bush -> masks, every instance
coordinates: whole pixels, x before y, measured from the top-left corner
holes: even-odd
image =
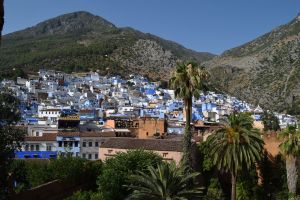
[[[119,153],[113,158],[107,159],[103,167],[102,175],[99,176],[97,183],[100,191],[102,192],[105,199],[123,200],[130,192],[124,187],[128,182],[128,177],[135,173],[137,171],[146,171],[147,167],[150,166],[156,167],[160,163],[162,162],[162,158],[158,155],[152,152],[141,150],[135,150],[133,151],[129,151],[126,153]]]
[[[77,158],[71,157],[62,157],[56,160],[51,160],[50,165],[49,163],[48,169],[50,172],[53,179],[62,179],[69,178],[76,179],[81,177],[84,171],[85,163],[87,160],[81,158],[75,157]]]
[[[79,191],[75,192],[72,196],[65,199],[66,200],[104,200],[104,198],[102,194],[100,193],[89,191]]]
[[[52,180],[54,180],[49,169],[48,164],[49,166],[49,161],[47,160],[27,160],[25,161],[26,165],[27,179],[30,184],[30,187],[35,187],[39,185],[43,184]]]
[[[28,174],[26,168],[25,161],[23,160],[14,160],[11,164],[10,162],[9,171],[9,172],[13,178],[15,185],[14,191],[17,193],[18,193],[24,190],[29,188],[30,187],[29,182],[27,179]]]
[[[213,200],[222,199],[222,197],[223,195],[221,186],[218,180],[219,179],[213,178],[210,181],[210,183],[207,189],[207,193],[205,197],[202,199],[207,200]]]
[[[17,183],[17,188],[14,190],[20,191],[24,189],[35,187],[48,182],[58,179],[62,180],[67,178],[75,180],[78,180],[82,178],[85,178],[91,182],[90,188],[96,188],[96,179],[100,174],[102,167],[102,161],[90,161],[80,158],[74,158],[70,157],[68,158],[60,158],[56,160],[16,160],[12,163],[10,171],[15,174],[14,177]]]

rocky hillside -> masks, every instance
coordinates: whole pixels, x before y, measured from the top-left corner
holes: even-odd
[[[212,75],[212,83],[218,89],[238,97],[254,104],[259,104],[265,108],[278,111],[286,111],[293,114],[300,114],[300,15],[286,25],[281,26],[262,36],[241,46],[231,49],[216,57],[209,53],[201,53],[187,49],[180,45],[153,35],[140,32],[131,28],[119,28],[102,18],[86,12],[76,12],[57,17],[38,24],[33,27],[13,33],[4,36],[0,52],[0,78],[15,75],[16,70],[12,73],[12,68],[22,69],[28,73],[35,71],[41,68],[49,68],[68,72],[98,70],[103,74],[119,74],[125,76],[131,73],[138,73],[146,75],[155,80],[168,79],[170,72],[175,65],[177,61],[191,59],[205,63]]]
[[[294,113],[300,112],[299,106],[300,100],[300,14],[288,24],[281,26],[266,34],[250,42],[238,47],[226,51],[220,56],[216,57],[212,60],[205,63],[213,75],[213,84],[221,90],[253,103],[258,104],[265,108],[280,111],[286,111],[293,114]]]
[[[0,68],[6,77],[11,68],[20,68],[28,72],[36,71],[40,68],[48,68],[67,71],[81,71],[98,70],[102,73],[120,74],[125,76],[131,73],[140,73],[148,76],[154,79],[165,78],[170,73],[170,69],[175,66],[176,62],[180,60],[193,59],[202,62],[211,59],[214,55],[207,53],[200,53],[187,49],[180,45],[163,39],[153,35],[140,32],[131,28],[118,28],[111,23],[104,19],[86,12],[77,12],[66,14],[40,23],[30,28],[13,33],[4,36],[0,52]]]

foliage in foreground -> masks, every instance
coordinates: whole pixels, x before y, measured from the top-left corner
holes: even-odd
[[[191,141],[192,137],[190,122],[191,124],[192,108],[192,101],[193,97],[199,98],[201,91],[207,90],[209,75],[208,71],[206,71],[204,67],[198,65],[194,62],[189,61],[184,63],[178,63],[169,83],[170,86],[174,91],[176,98],[182,99],[184,103],[185,119],[186,123],[184,132],[183,147],[183,153],[182,164],[186,166],[192,167],[192,145]]]
[[[192,173],[188,175],[185,175],[186,167],[177,167],[174,162],[170,164],[166,163],[159,164],[156,170],[153,166],[149,166],[147,172],[142,172],[140,171],[135,175],[130,176],[129,179],[130,185],[127,185],[127,187],[134,191],[129,195],[128,200],[138,200],[142,199],[147,200],[163,200],[174,199],[187,200],[193,198],[200,198],[202,193],[201,188],[195,188],[196,184],[191,184],[200,173]]]
[[[132,151],[128,151],[127,153],[118,153],[115,157],[107,159],[103,167],[102,172],[97,181],[97,184],[105,199],[124,200],[129,194],[129,190],[123,186],[128,184],[128,178],[132,175],[136,173],[136,171],[140,171],[145,172],[149,166],[156,166],[162,162],[162,158],[158,155],[152,152],[141,150],[136,150]]]
[[[256,163],[261,160],[263,151],[263,147],[264,143],[260,136],[258,130],[253,128],[253,120],[249,114],[245,113],[233,113],[229,115],[224,123],[222,128],[218,130],[213,134],[208,137],[207,142],[210,148],[210,154],[214,163],[218,169],[224,172],[229,172],[231,175],[232,188],[231,195],[231,199],[234,200],[236,199],[236,184],[238,173],[242,170],[250,170],[254,165]]]
[[[51,181],[59,179],[59,180],[68,179],[78,180],[84,176],[85,178],[89,178],[91,182],[96,183],[96,178],[101,172],[102,163],[99,161],[90,161],[80,158],[75,158],[69,157],[67,158],[60,158],[56,160],[15,160],[12,164],[10,168],[10,173],[13,174],[14,180],[16,181],[15,192],[19,192]]]
[[[287,181],[289,192],[294,195],[296,194],[297,184],[298,179],[297,158],[299,156],[300,150],[300,144],[299,140],[300,136],[300,131],[294,126],[289,125],[287,128],[282,131],[279,135],[279,137],[282,141],[282,142],[279,147],[282,153],[285,157],[286,163]]]
[[[0,97],[0,199],[5,199],[8,194],[12,192],[13,188],[11,179],[13,178],[9,173],[9,167],[11,163],[14,156],[14,151],[20,148],[20,147],[25,135],[25,131],[15,126],[15,125],[20,119],[20,113],[18,109],[19,101],[12,95],[11,91],[1,88]]]
[[[72,195],[72,196],[65,199],[66,200],[105,200],[102,194],[98,192],[88,191],[78,191],[76,192]]]

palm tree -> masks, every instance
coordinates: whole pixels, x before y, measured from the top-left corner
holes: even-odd
[[[133,190],[132,194],[126,199],[131,200],[141,200],[139,199],[148,200],[186,200],[190,198],[199,198],[202,193],[200,188],[193,187],[195,188],[188,187],[188,183],[200,174],[196,173],[192,173],[188,175],[185,175],[185,168],[179,167],[178,168],[174,162],[170,164],[166,163],[159,164],[157,170],[151,166],[147,168],[149,173],[138,172],[138,174],[130,177],[129,180],[132,184],[125,186]]]
[[[297,156],[299,153],[300,147],[299,149],[300,142],[299,144],[300,131],[296,129],[296,126],[292,126],[290,124],[287,128],[282,131],[279,135],[279,137],[282,141],[282,142],[279,147],[283,155],[285,156],[286,162],[287,179],[288,189],[291,194],[296,194],[296,188],[298,176],[297,171],[297,166],[296,164],[297,160]]]
[[[4,23],[4,0],[0,0],[0,43],[1,45],[1,40],[3,27]]]
[[[231,190],[231,199],[234,200],[236,199],[236,181],[239,170],[245,169],[249,170],[252,166],[262,158],[262,155],[264,143],[260,136],[259,131],[253,128],[253,121],[250,115],[245,113],[232,113],[226,118],[222,128],[218,130],[213,134],[209,136],[207,140],[210,153],[212,157],[212,161],[218,168],[218,169],[231,174],[232,189]]]
[[[185,117],[186,122],[184,136],[184,145],[183,149],[184,155],[183,154],[182,164],[191,167],[192,163],[191,158],[191,129],[190,125],[191,121],[192,99],[194,97],[199,98],[201,90],[207,90],[207,83],[209,76],[208,72],[203,67],[199,67],[196,63],[192,62],[187,62],[185,63],[178,63],[171,79],[170,80],[170,86],[175,92],[175,96],[178,98],[182,98],[184,102]]]

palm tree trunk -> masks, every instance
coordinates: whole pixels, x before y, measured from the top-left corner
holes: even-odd
[[[191,121],[191,115],[192,103],[192,99],[190,98],[184,100],[185,112],[186,116],[186,123],[185,128],[184,135],[183,158],[183,165],[190,167],[192,167],[191,142],[192,137],[191,134],[191,129],[190,125]]]
[[[4,0],[0,0],[0,45],[1,43],[2,33],[4,22]]]
[[[296,194],[296,189],[298,176],[297,171],[296,161],[296,157],[292,155],[287,155],[286,158],[286,165],[287,177],[287,181],[289,193]]]
[[[231,200],[236,200],[236,177],[232,172],[231,177],[231,185],[232,183],[231,188]]]

